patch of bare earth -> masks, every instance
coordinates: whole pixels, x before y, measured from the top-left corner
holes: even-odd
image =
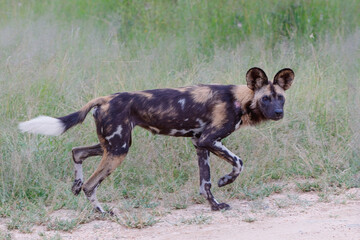
[[[46,226],[35,226],[31,234],[26,234],[15,231],[7,231],[6,226],[7,219],[0,219],[0,231],[10,233],[13,239],[38,239],[44,237],[49,238],[60,235],[62,239],[192,239],[250,239],[254,240],[261,239],[303,239],[310,240],[315,239],[360,240],[360,189],[351,189],[337,195],[326,195],[326,197],[320,197],[315,193],[303,193],[293,192],[276,194],[262,200],[248,201],[235,200],[231,202],[232,210],[223,212],[212,212],[206,204],[188,206],[188,209],[166,211],[157,218],[158,222],[153,226],[140,229],[132,229],[112,221],[96,220],[80,225],[70,232],[56,231],[48,231]],[[66,210],[62,210],[52,213],[51,218],[68,220],[76,218],[78,212]]]

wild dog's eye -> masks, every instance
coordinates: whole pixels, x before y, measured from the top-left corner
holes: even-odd
[[[271,100],[270,99],[268,96],[263,96],[262,99],[263,102],[267,102]]]
[[[283,99],[284,101],[284,96],[282,95],[278,95],[278,100],[282,101]]]

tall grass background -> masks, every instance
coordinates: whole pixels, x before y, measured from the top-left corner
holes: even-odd
[[[69,1],[0,1],[0,216],[12,218],[14,223],[9,228],[27,229],[18,217],[28,213],[31,224],[45,222],[47,212],[62,208],[82,210],[88,206],[84,196],[74,197],[70,189],[73,178],[73,165],[70,152],[73,147],[97,143],[94,124],[90,115],[83,123],[58,138],[19,133],[17,123],[43,114],[58,117],[76,111],[92,98],[117,92],[190,85],[204,83],[245,84],[245,72],[254,65],[263,68],[271,79],[280,68],[289,67],[295,71],[296,79],[287,94],[284,119],[278,122],[269,122],[254,128],[241,129],[224,140],[226,146],[244,159],[245,169],[235,183],[220,189],[214,187],[215,195],[221,200],[263,197],[280,190],[289,182],[309,182],[317,190],[326,192],[330,189],[360,187],[360,28],[360,1],[287,1],[283,0],[259,1],[89,1],[85,0]],[[124,163],[99,187],[98,196],[102,202],[116,203],[123,212],[133,208],[153,208],[159,205],[171,208],[182,208],[194,203],[205,203],[198,195],[198,169],[195,151],[189,139],[153,135],[137,127],[133,132],[133,145]],[[211,157],[212,182],[232,170],[230,165],[215,157]],[[89,177],[99,163],[99,157],[87,159],[84,165],[85,176]]]

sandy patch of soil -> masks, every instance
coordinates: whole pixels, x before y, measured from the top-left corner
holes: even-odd
[[[131,229],[117,223],[105,220],[95,220],[79,226],[71,232],[55,231],[47,231],[46,226],[35,226],[31,234],[24,234],[17,231],[7,231],[6,226],[7,219],[0,219],[0,232],[9,232],[13,239],[40,239],[45,237],[48,239],[55,236],[59,236],[63,239],[153,239],[207,239],[250,239],[254,240],[261,239],[290,239],[294,240],[301,239],[314,240],[312,239],[360,240],[360,189],[351,189],[338,195],[333,195],[327,199],[320,198],[316,193],[301,193],[295,192],[276,194],[262,200],[250,201],[243,201],[235,200],[231,202],[232,210],[223,212],[212,212],[207,204],[195,205],[190,206],[186,209],[170,211],[157,218],[158,222],[153,226],[140,229]],[[51,214],[52,219],[74,219],[77,215],[77,211],[61,210]]]

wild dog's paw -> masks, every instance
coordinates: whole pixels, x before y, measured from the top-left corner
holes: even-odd
[[[102,215],[102,217],[108,216],[109,217],[114,217],[118,215],[113,211],[111,210],[104,210],[100,207],[95,207],[93,210],[93,211]]]
[[[212,211],[226,210],[230,210],[231,209],[230,205],[229,205],[225,203],[219,203],[221,204],[212,205],[211,208]]]
[[[233,178],[235,177],[228,175],[224,175],[226,176],[221,177],[218,182],[218,187],[222,187],[233,182],[236,178]]]
[[[82,188],[83,183],[81,179],[75,179],[72,186],[72,191],[74,195],[79,195],[80,192]]]
[[[112,217],[116,215],[115,214],[112,210],[109,210],[105,212],[107,213],[107,214]]]

